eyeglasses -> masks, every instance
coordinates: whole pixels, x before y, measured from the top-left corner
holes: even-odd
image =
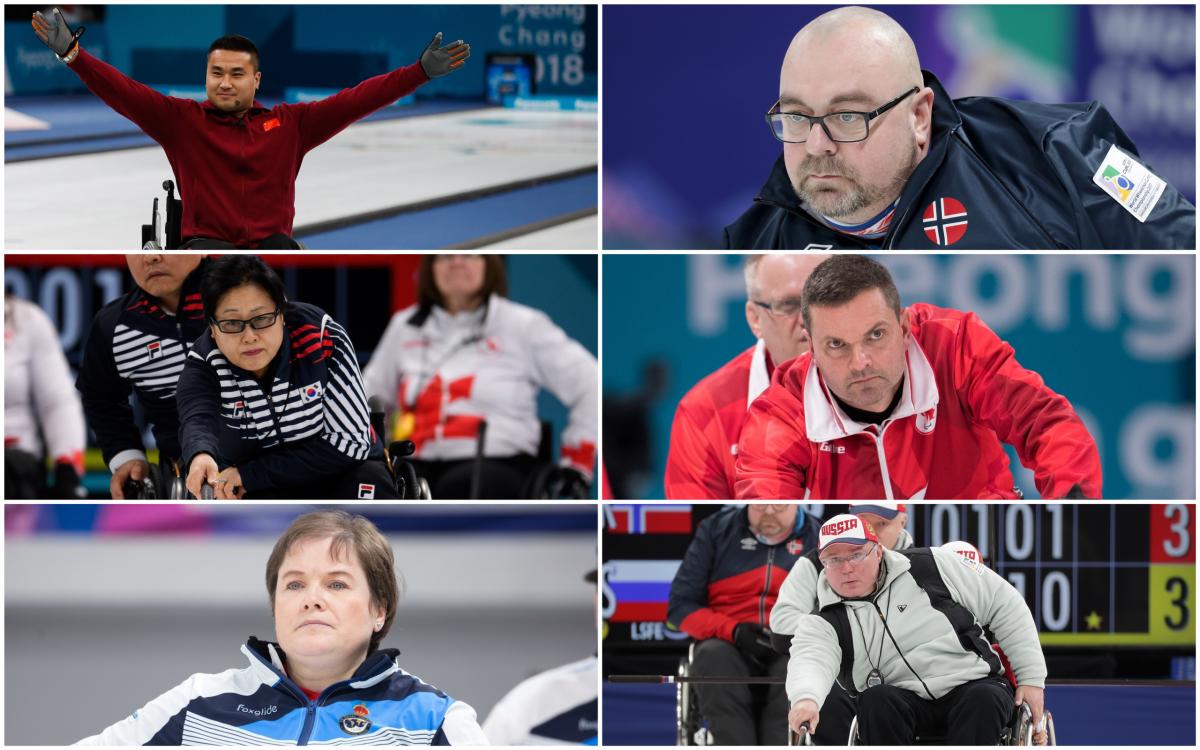
[[[861,551],[851,555],[843,557],[839,557],[821,558],[822,565],[831,568],[837,568],[855,565],[859,564],[871,554],[876,545],[871,543]]]
[[[915,86],[872,112],[848,111],[835,112],[822,116],[813,116],[796,113],[779,112],[780,101],[776,102],[765,116],[773,134],[779,141],[787,143],[805,143],[814,124],[819,124],[831,141],[842,143],[864,141],[869,135],[869,122],[880,116],[920,89]]]
[[[770,313],[777,316],[786,317],[794,316],[802,311],[802,300],[799,298],[787,298],[775,302],[769,303],[757,300],[751,300],[752,303],[766,310]]]
[[[253,330],[265,329],[274,325],[281,310],[277,309],[273,312],[259,315],[246,320],[237,319],[213,320],[213,324],[223,333],[236,334],[243,332],[248,323]]]

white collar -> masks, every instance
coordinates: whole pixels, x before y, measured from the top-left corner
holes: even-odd
[[[759,339],[755,347],[750,366],[746,406],[747,410],[753,402],[770,384],[771,377],[767,365],[767,356],[764,339]]]
[[[836,402],[819,375],[815,361],[810,363],[803,390],[806,432],[809,441],[822,442],[843,438],[863,432],[869,425],[859,423],[850,418]],[[890,416],[884,421],[885,425],[892,420],[926,413],[938,406],[939,396],[934,371],[922,349],[911,334],[907,338],[906,357],[906,371],[900,400]],[[932,430],[932,417],[926,420]]]

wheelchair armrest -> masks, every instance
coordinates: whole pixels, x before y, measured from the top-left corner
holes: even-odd
[[[393,459],[406,457],[414,454],[416,446],[414,442],[410,440],[398,440],[389,444],[388,449],[388,453]]]

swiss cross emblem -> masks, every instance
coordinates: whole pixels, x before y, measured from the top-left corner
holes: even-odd
[[[802,540],[798,539],[793,539],[786,544],[786,549],[789,554],[797,556],[804,552],[804,544]]]
[[[967,210],[961,202],[953,198],[945,197],[933,201],[925,210],[923,216],[923,225],[924,231],[930,241],[939,246],[945,246],[952,245],[962,239],[968,228]]]

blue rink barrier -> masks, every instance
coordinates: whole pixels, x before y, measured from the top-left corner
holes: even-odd
[[[1107,684],[1049,685],[1046,691],[1046,704],[1054,717],[1058,745],[1146,746],[1151,745],[1196,746],[1196,686],[1171,683],[1155,686],[1140,683],[1135,685]],[[676,685],[608,684],[603,686],[603,742],[607,745],[673,745],[675,741],[675,715]]]

